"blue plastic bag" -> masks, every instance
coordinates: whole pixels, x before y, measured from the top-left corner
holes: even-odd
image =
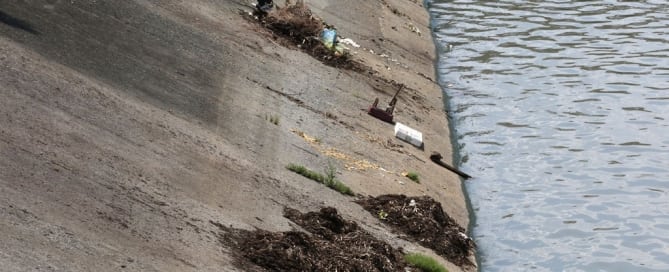
[[[325,28],[321,34],[321,40],[323,43],[327,48],[332,49],[334,46],[336,42],[337,35],[336,30],[327,28]]]

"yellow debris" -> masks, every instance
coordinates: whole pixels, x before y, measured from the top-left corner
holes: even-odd
[[[346,154],[341,152],[335,148],[331,147],[322,147],[320,143],[316,138],[312,137],[305,133],[296,129],[292,129],[291,132],[292,132],[303,138],[306,142],[310,143],[313,148],[324,155],[341,161],[344,163],[344,167],[348,170],[358,170],[362,171],[370,169],[383,169],[378,165],[363,159],[358,159]],[[387,172],[389,171],[383,170]]]
[[[319,141],[314,137],[312,137],[301,131],[294,129],[292,129],[291,132],[295,133],[309,143],[313,145],[314,144],[319,144]]]

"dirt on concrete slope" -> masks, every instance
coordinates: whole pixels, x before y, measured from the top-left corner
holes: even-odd
[[[432,196],[463,227],[469,223],[459,178],[427,160],[430,151],[438,151],[450,158],[449,133],[439,88],[434,82],[434,47],[428,32],[426,12],[419,2],[395,0],[378,1],[328,0],[306,1],[312,11],[362,46],[354,49],[354,57],[371,69],[372,76],[328,66],[301,51],[278,44],[241,16],[240,10],[251,11],[247,1],[171,0],[89,1],[46,0],[42,1],[0,1],[0,231],[0,265],[10,271],[239,271],[229,251],[218,240],[218,228],[210,220],[233,228],[289,231],[295,227],[283,215],[284,206],[307,212],[332,205],[345,217],[392,246],[431,254],[429,249],[397,237],[351,199],[284,169],[290,162],[318,170],[332,164],[338,168],[337,177],[363,196],[395,193]],[[363,112],[377,96],[384,104],[395,90],[389,82],[394,79],[408,86],[400,96],[395,119],[424,132],[425,151],[394,140],[392,128]],[[421,184],[415,184],[399,174],[406,170],[421,173]],[[310,143],[293,131],[301,131],[320,140]],[[365,161],[368,168],[350,168],[348,163]],[[462,268],[440,259],[453,272]],[[424,31],[421,36],[410,28],[410,24]]]

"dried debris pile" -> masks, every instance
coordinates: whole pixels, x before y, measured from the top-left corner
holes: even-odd
[[[314,16],[309,8],[302,1],[298,1],[294,4],[288,4],[284,7],[275,9],[259,21],[266,28],[272,31],[275,37],[285,46],[295,46],[326,64],[334,67],[353,70],[363,70],[362,65],[352,59],[350,54],[346,53],[341,54],[333,50],[326,47],[319,38],[326,25],[322,20]]]
[[[427,196],[415,197],[408,197],[404,195],[383,195],[376,197],[371,197],[356,201],[365,209],[376,216],[387,225],[391,226],[394,230],[407,236],[406,239],[414,241],[425,247],[429,248],[456,265],[463,266],[474,266],[470,258],[475,247],[474,242],[464,234],[465,230],[444,212],[440,203]]]
[[[303,45],[306,47],[313,47],[315,43],[321,43],[317,38],[325,26],[322,21],[313,16],[312,12],[310,10],[304,3],[299,2],[282,8],[277,8],[277,10],[271,13],[265,18],[263,22],[266,27],[274,31],[274,33],[281,35],[292,41],[295,45]]]
[[[408,266],[400,250],[394,248],[386,243],[375,238],[358,226],[355,222],[343,219],[334,207],[326,207],[317,212],[302,213],[296,210],[288,208],[284,210],[284,216],[292,221],[308,232],[292,231],[278,233],[261,230],[252,231],[233,229],[217,224],[223,232],[220,237],[222,243],[231,248],[241,267],[247,267],[252,264],[271,271],[413,271],[418,270]]]

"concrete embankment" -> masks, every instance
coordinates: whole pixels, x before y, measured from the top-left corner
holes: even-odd
[[[331,164],[337,168],[336,177],[361,196],[386,194],[427,195],[440,202],[445,212],[463,227],[469,219],[459,177],[428,160],[432,150],[451,158],[448,124],[443,108],[441,90],[434,80],[434,48],[428,25],[428,15],[420,1],[400,0],[363,1],[353,0],[316,0],[306,2],[315,15],[336,26],[340,34],[362,45],[352,49],[354,59],[369,68],[367,74],[331,67],[295,48],[283,46],[273,35],[239,14],[251,9],[245,1],[166,0],[106,1],[53,1],[0,1],[0,147],[0,264],[9,271],[45,270],[50,271],[238,271],[229,249],[219,241],[217,224],[235,228],[287,231],[296,227],[282,215],[285,207],[307,211],[330,205],[375,236],[395,246],[436,256],[416,243],[401,239],[350,198],[286,170],[291,162],[320,171]],[[384,107],[396,90],[391,80],[407,86],[398,98],[395,120],[423,132],[425,146],[422,150],[394,138],[392,126],[367,115],[365,111],[377,96]],[[400,175],[404,172],[419,173],[420,184]],[[452,271],[461,271],[459,267],[440,259]]]

